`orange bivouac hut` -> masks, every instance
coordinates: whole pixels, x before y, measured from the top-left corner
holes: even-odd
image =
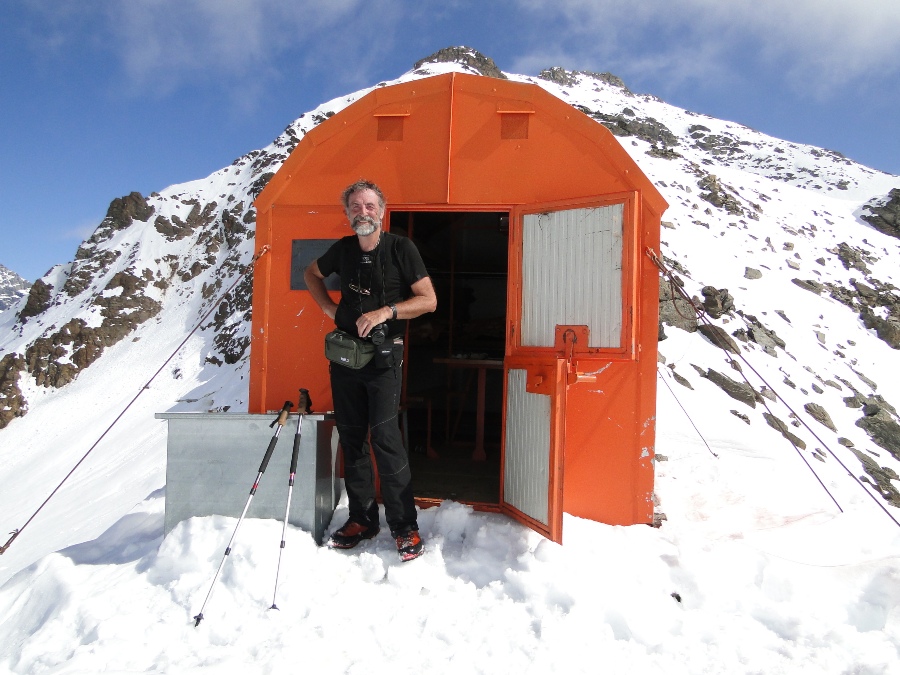
[[[644,251],[659,248],[659,227],[667,203],[607,129],[538,86],[454,72],[377,89],[308,132],[257,199],[256,250],[271,247],[258,261],[254,277],[249,411],[277,410],[302,387],[309,389],[317,411],[332,408],[327,362],[323,353],[324,335],[333,328],[304,286],[302,270],[335,240],[351,233],[338,198],[345,187],[361,177],[379,184],[387,197],[386,230],[412,238],[420,250],[438,293],[438,311],[410,322],[406,340],[403,416],[417,499],[423,505],[451,498],[506,513],[554,540],[562,541],[562,512],[610,524],[652,523],[658,304],[658,272]],[[337,278],[327,280],[337,296]]]

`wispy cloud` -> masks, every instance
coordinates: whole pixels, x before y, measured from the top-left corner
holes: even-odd
[[[165,97],[186,86],[212,85],[230,90],[236,98],[252,98],[260,84],[290,76],[291,72],[314,68],[327,69],[331,78],[353,80],[365,74],[373,56],[390,49],[390,26],[396,10],[390,0],[252,0],[26,0],[35,19],[28,33],[37,49],[63,52],[81,40],[103,50],[119,64],[130,91]]]
[[[623,3],[616,0],[515,0],[524,13],[558,27],[558,35],[566,35],[564,53],[558,55],[573,64],[605,62],[621,66],[619,70],[639,74],[652,67],[660,77],[706,79],[712,75],[754,66],[780,70],[784,79],[796,89],[822,97],[851,82],[874,74],[895,74],[900,68],[900,4],[895,0],[660,0]],[[528,55],[518,62],[525,65],[534,59]]]
[[[52,231],[53,239],[57,241],[72,241],[81,242],[88,238],[96,229],[104,218],[102,217],[95,219],[84,219],[77,223],[60,225]]]

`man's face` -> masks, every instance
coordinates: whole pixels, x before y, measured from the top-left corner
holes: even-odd
[[[375,232],[381,225],[384,212],[380,205],[378,196],[372,189],[364,189],[351,194],[348,201],[347,214],[352,228],[359,236],[366,236]]]

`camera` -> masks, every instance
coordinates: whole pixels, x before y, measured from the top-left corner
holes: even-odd
[[[374,345],[379,346],[384,343],[387,337],[387,332],[388,330],[387,323],[382,323],[373,327],[369,333],[368,337]]]

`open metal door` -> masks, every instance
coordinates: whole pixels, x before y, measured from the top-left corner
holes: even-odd
[[[590,353],[614,355],[629,351],[632,326],[624,307],[629,290],[623,267],[628,241],[626,223],[633,212],[633,195],[622,195],[614,200],[524,206],[513,210],[510,229],[507,354],[505,361],[505,408],[500,510],[558,543],[562,538],[562,490],[566,416],[566,391],[576,379],[573,363],[576,356],[589,357]]]

